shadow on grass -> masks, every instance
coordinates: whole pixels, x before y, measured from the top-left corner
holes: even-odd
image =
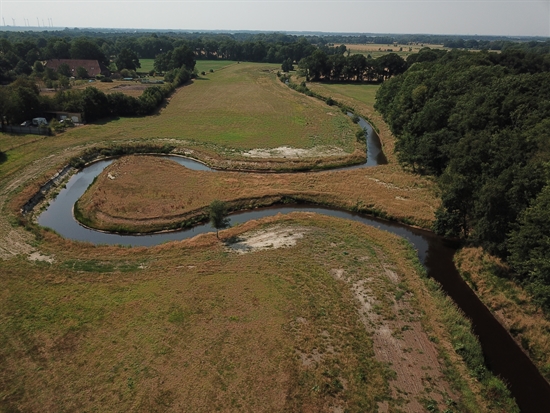
[[[117,116],[117,117],[104,118],[88,123],[90,125],[105,125],[110,123],[111,122],[115,121],[120,120],[120,117]],[[135,117],[137,116],[133,116],[131,117]]]
[[[7,161],[8,157],[7,156],[5,153],[0,151],[0,163],[2,163],[6,161]]]

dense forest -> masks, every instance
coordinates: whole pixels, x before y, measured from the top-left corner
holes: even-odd
[[[437,176],[443,204],[438,211],[435,229],[439,234],[460,237],[480,245],[508,262],[516,278],[533,296],[539,306],[550,313],[550,184],[550,41],[507,49],[501,53],[423,50],[408,61],[410,67],[406,72],[385,82],[378,91],[376,107],[382,114],[396,137],[396,149],[400,162],[417,172]]]

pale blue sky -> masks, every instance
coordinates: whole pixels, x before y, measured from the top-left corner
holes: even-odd
[[[483,35],[536,36],[550,37],[550,0],[531,0],[513,1],[491,0],[434,0],[428,1],[406,0],[331,0],[327,1],[297,0],[160,0],[156,1],[96,0],[0,0],[1,24],[20,26],[46,26],[53,22],[54,27],[68,27],[206,30],[235,30],[351,32],[374,33],[411,33]]]

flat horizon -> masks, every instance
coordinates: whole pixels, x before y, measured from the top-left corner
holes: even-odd
[[[550,37],[550,2],[546,0],[379,0],[295,0],[133,0],[0,0],[0,23],[3,27],[34,28],[77,28],[103,30],[231,31],[353,33],[422,34],[457,36],[546,37]]]

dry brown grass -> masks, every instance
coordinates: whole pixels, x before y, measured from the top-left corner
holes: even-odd
[[[84,410],[135,411],[274,411],[331,412],[345,410],[352,412],[374,411],[378,406],[392,410],[422,405],[426,399],[434,401],[441,411],[451,399],[464,411],[485,411],[483,400],[477,400],[470,390],[458,390],[440,374],[450,366],[443,366],[437,356],[451,348],[439,323],[438,311],[409,259],[410,251],[393,235],[355,223],[317,215],[296,213],[282,217],[274,217],[221,232],[223,240],[275,224],[308,231],[295,247],[244,254],[229,253],[212,233],[151,248],[126,248],[77,244],[47,232],[41,249],[55,257],[53,265],[21,259],[1,262],[0,297],[2,304],[0,331],[2,407],[32,411]],[[403,351],[403,358],[394,360],[389,367],[380,348],[374,348],[368,332],[388,331],[393,345]],[[371,310],[362,305],[354,285],[369,284],[360,294],[372,304]],[[454,355],[453,368],[463,369]],[[436,346],[430,336],[436,336],[442,345]]]
[[[8,411],[243,411],[360,412],[427,408],[426,400],[443,412],[451,399],[460,411],[487,411],[476,383],[471,380],[449,341],[449,335],[441,323],[441,308],[421,280],[413,252],[395,236],[359,224],[313,214],[296,214],[249,223],[221,232],[224,240],[273,225],[308,229],[294,247],[240,255],[229,252],[213,233],[149,248],[128,248],[72,242],[50,232],[37,230],[42,239],[9,224],[8,217],[34,185],[85,147],[94,143],[162,136],[176,125],[163,126],[159,117],[91,125],[51,139],[30,141],[8,152],[8,161],[0,165],[0,206],[0,253],[9,243],[0,265],[0,409]],[[101,201],[108,183],[115,183],[128,193],[135,184],[149,209],[139,212],[150,218],[173,212],[163,210],[170,201],[183,214],[207,205],[213,197],[232,200],[277,194],[301,194],[319,202],[352,208],[371,205],[401,219],[430,223],[437,203],[430,182],[402,172],[396,164],[354,171],[295,174],[198,173],[158,158],[139,158],[139,169],[133,156],[112,166],[121,174],[113,180],[101,176],[88,201]],[[115,199],[117,187],[112,185],[103,200],[134,219],[135,205],[125,211]],[[53,263],[27,260],[29,250],[37,250],[54,259]],[[446,380],[442,375],[454,369],[461,383]],[[383,355],[390,343],[395,351],[390,359]],[[307,97],[306,108],[322,107]],[[303,135],[290,137],[306,146]],[[219,147],[204,149],[215,154]],[[15,240],[22,248],[11,248]],[[124,169],[137,175],[122,174]]]
[[[455,259],[458,268],[463,277],[470,285],[485,304],[508,330],[519,344],[529,355],[546,378],[550,380],[550,322],[539,308],[532,303],[528,294],[512,281],[498,276],[497,273],[506,274],[509,270],[501,261],[485,252],[480,248],[464,248],[456,255]]]
[[[426,226],[432,222],[438,202],[433,193],[430,182],[408,175],[393,174],[392,167],[365,168],[347,171],[291,174],[264,174],[229,172],[219,173],[189,170],[170,160],[162,157],[130,156],[117,160],[100,175],[93,186],[78,202],[78,207],[89,225],[103,229],[114,229],[123,227],[129,230],[143,232],[162,229],[192,217],[209,205],[215,198],[230,202],[236,209],[273,203],[284,197],[308,199],[320,204],[342,207],[351,210],[369,209],[382,211],[396,219]]]

